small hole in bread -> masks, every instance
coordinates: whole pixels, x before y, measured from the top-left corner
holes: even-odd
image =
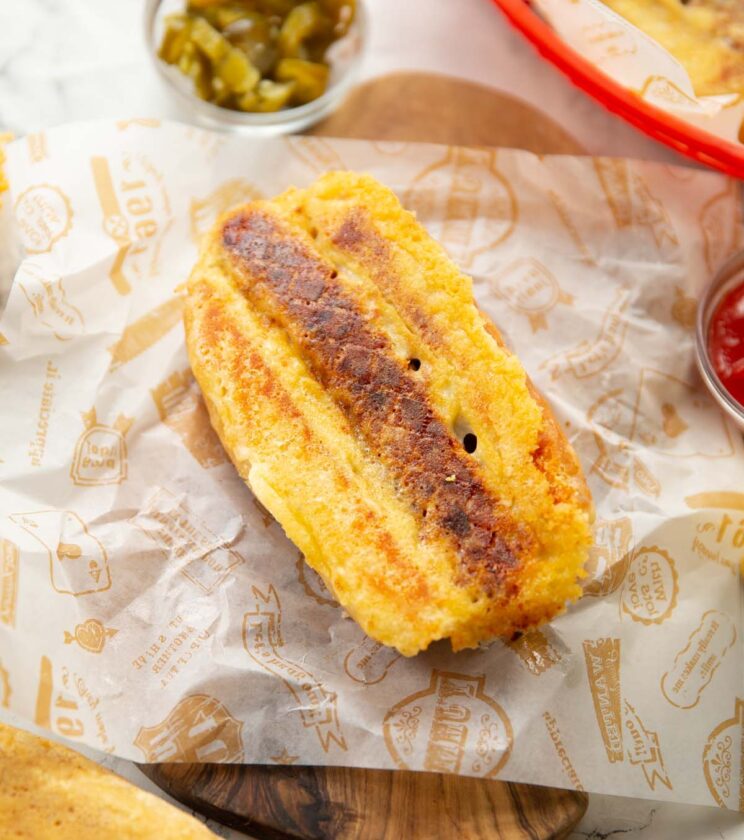
[[[421,365],[421,361],[417,358],[410,358],[408,364],[409,369],[416,371],[420,369]]]
[[[331,279],[336,279],[338,276],[338,271],[334,269],[330,275]]]
[[[310,234],[313,239],[317,239],[317,238],[319,234],[317,227],[314,226],[310,228]]]
[[[465,450],[469,455],[475,452],[477,447],[477,436],[473,433],[467,433],[464,437],[463,441],[463,445]]]

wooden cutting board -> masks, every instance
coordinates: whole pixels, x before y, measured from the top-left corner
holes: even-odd
[[[258,838],[309,840],[535,840],[558,840],[567,836],[586,811],[587,799],[584,793],[448,775],[335,767],[256,766],[205,764],[140,765],[143,772],[175,799],[210,817]],[[552,120],[529,105],[490,88],[439,75],[416,73],[397,73],[369,81],[355,89],[337,112],[308,132],[315,135],[397,141],[518,147],[540,154],[559,153],[580,154],[584,151],[576,141]]]
[[[586,794],[525,785],[430,773],[342,768],[181,764],[140,766],[146,775],[179,801],[210,817],[262,840],[297,838],[317,840],[433,840],[559,840],[568,836],[587,808]]]

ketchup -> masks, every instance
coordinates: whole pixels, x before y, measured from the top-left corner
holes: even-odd
[[[709,329],[708,348],[712,364],[722,384],[733,398],[744,407],[744,282],[726,294],[714,312]]]

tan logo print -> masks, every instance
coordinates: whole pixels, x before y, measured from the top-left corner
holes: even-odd
[[[665,769],[658,734],[644,725],[634,707],[622,698],[620,676],[620,639],[605,638],[594,640],[588,640],[583,643],[588,678],[597,722],[609,763],[624,762],[626,757],[631,765],[640,766],[650,790],[654,790],[658,781],[671,790],[672,784]]]
[[[659,739],[657,732],[651,731],[646,728],[632,705],[626,700],[624,706],[626,736],[629,743],[627,752],[630,765],[641,766],[647,785],[651,790],[655,790],[657,782],[670,789],[674,788],[665,767]]]
[[[640,92],[641,97],[664,108],[669,106],[690,108],[691,107],[698,108],[695,100],[679,88],[679,86],[663,75],[651,75],[646,78]]]
[[[106,639],[114,636],[118,633],[117,629],[109,628],[105,627],[102,622],[97,619],[88,619],[81,624],[76,625],[73,633],[66,631],[64,633],[64,643],[67,644],[77,643],[81,648],[92,653],[101,653],[105,645]]]
[[[160,119],[152,118],[141,117],[137,118],[124,119],[117,121],[116,126],[119,131],[124,131],[133,126],[149,128],[156,128],[160,127],[161,123]]]
[[[290,755],[286,747],[281,752],[274,756],[270,756],[270,760],[277,764],[284,765],[292,765],[301,757],[297,755]]]
[[[379,153],[393,157],[400,156],[406,151],[410,144],[407,142],[386,140],[384,141],[371,141],[373,148]]]
[[[590,52],[592,63],[600,65],[608,59],[614,59],[620,56],[634,55],[638,49],[635,34],[619,21],[612,19],[605,19],[585,24],[581,28],[582,37],[591,48]]]
[[[108,348],[112,356],[111,371],[137,357],[163,338],[176,324],[180,324],[183,305],[183,299],[177,296],[168,299],[127,326],[122,333],[118,341]]]
[[[321,175],[334,170],[347,170],[346,166],[331,143],[321,138],[309,136],[301,137],[287,137],[284,141],[287,145],[291,154],[317,175]]]
[[[660,624],[671,615],[676,605],[679,588],[677,573],[673,559],[665,550],[655,546],[638,548],[632,555],[620,596],[621,612],[631,616],[633,620],[646,625]]]
[[[496,154],[493,150],[470,148],[450,147],[442,160],[428,167],[415,177],[403,199],[404,205],[424,218],[442,220],[435,233],[452,258],[463,268],[468,268],[479,255],[489,252],[508,238],[514,230],[518,216],[517,200],[512,187],[497,167]]]
[[[629,437],[659,452],[685,458],[703,456],[710,458],[721,458],[733,456],[734,450],[731,435],[721,415],[711,416],[710,403],[695,386],[663,372],[645,367],[641,372]]]
[[[11,690],[10,675],[7,669],[3,667],[1,660],[0,663],[0,708],[9,708],[10,704]]]
[[[58,186],[47,184],[39,184],[28,188],[18,196],[14,207],[23,245],[27,253],[40,254],[49,252],[56,242],[68,234],[72,226],[73,212],[71,202]]]
[[[367,685],[377,684],[386,677],[390,669],[401,657],[397,651],[382,644],[365,635],[361,642],[349,651],[344,660],[344,671],[352,680]]]
[[[64,672],[55,689],[55,681],[52,661],[48,656],[42,656],[40,660],[40,667],[34,721],[39,726],[54,731],[67,738],[82,738],[85,733],[85,725],[79,716],[79,707],[78,699],[68,691],[70,686],[69,672]]]
[[[736,574],[737,567],[744,567],[744,517],[740,518],[737,526],[736,520],[727,513],[723,513],[715,519],[699,522],[696,527],[696,532],[692,542],[691,548],[694,553],[703,560],[717,563],[729,569],[732,574]]]
[[[713,729],[707,740],[702,757],[704,775],[710,792],[716,803],[723,808],[737,809],[744,812],[744,700],[737,698],[733,717],[724,721]]]
[[[103,217],[103,229],[119,248],[109,272],[110,281],[120,295],[129,294],[136,283],[145,277],[157,274],[159,267],[159,252],[162,239],[172,223],[172,212],[162,176],[145,155],[132,155],[125,153],[113,163],[105,157],[92,157],[91,170]]]
[[[566,202],[562,196],[553,190],[548,190],[548,196],[573,243],[585,264],[597,267],[597,262],[590,250],[576,223],[571,216]]]
[[[585,789],[571,761],[561,736],[556,719],[548,711],[544,711],[543,718],[548,734],[553,744],[564,771],[575,789],[579,791],[584,791]]]
[[[34,318],[60,341],[68,340],[81,333],[84,324],[84,319],[80,311],[67,301],[66,294],[61,278],[47,279],[37,267],[26,263],[24,267],[23,280],[18,279],[18,285],[30,305]]]
[[[77,442],[69,474],[74,484],[80,486],[101,486],[121,483],[127,476],[127,453],[125,437],[134,420],[121,414],[110,427],[98,422],[95,407],[89,411],[82,413],[84,430]]]
[[[48,158],[47,138],[45,132],[42,131],[26,135],[26,142],[30,159],[32,163],[39,163]]]
[[[145,505],[131,521],[164,549],[167,555],[181,564],[180,573],[204,592],[209,594],[225,581],[235,567],[244,562],[243,558],[226,543],[225,539],[217,536],[202,522],[193,515],[183,502],[167,490],[160,488],[147,500]]]
[[[598,519],[595,524],[595,538],[586,567],[590,579],[584,586],[584,594],[595,597],[603,597],[617,590],[624,580],[629,566],[632,537],[632,524],[629,517],[621,517],[614,520]]]
[[[541,368],[550,370],[551,379],[555,380],[567,373],[571,373],[578,379],[591,378],[606,369],[617,357],[621,351],[628,327],[624,315],[630,304],[631,296],[630,290],[624,287],[616,290],[615,295],[604,315],[597,335],[592,341],[584,340],[575,347],[567,351],[562,351],[552,358],[542,363]]]
[[[207,408],[190,370],[186,369],[172,374],[155,388],[151,392],[161,420],[178,435],[188,450],[201,466],[206,469],[221,465],[227,461],[227,457],[220,441],[211,424]]]
[[[625,392],[622,388],[609,392],[598,399],[590,408],[587,414],[587,420],[590,426],[594,428],[593,438],[598,454],[591,468],[591,472],[596,473],[607,485],[628,491],[632,482],[644,493],[653,497],[659,497],[661,490],[661,486],[655,477],[635,454],[634,449],[625,437],[630,433],[628,418],[628,406]]]
[[[107,590],[112,586],[107,553],[102,543],[88,531],[87,526],[77,514],[71,511],[47,510],[10,515],[10,519],[34,537],[47,550],[52,586],[58,592],[76,597]]]
[[[203,199],[192,199],[190,207],[191,238],[197,244],[204,234],[208,232],[219,215],[229,209],[245,202],[253,201],[263,197],[262,193],[249,182],[239,178],[235,178],[224,182]]]
[[[499,704],[485,693],[485,677],[434,670],[428,687],[405,698],[391,708],[385,716],[383,727],[386,746],[396,765],[402,769],[412,769],[415,765],[415,755],[424,754],[422,770],[445,773],[463,773],[489,778],[496,777],[508,760],[512,748],[513,734],[510,720]]]
[[[303,555],[299,553],[296,563],[296,567],[299,581],[307,595],[321,605],[337,607],[338,603],[334,596],[318,573],[308,565]]]
[[[61,377],[60,371],[52,361],[48,359],[45,367],[38,412],[33,435],[28,445],[27,452],[32,466],[39,467],[43,464],[50,427],[53,422],[54,414],[54,404]]]
[[[565,647],[559,640],[555,631],[548,627],[539,629],[533,629],[506,643],[508,648],[518,655],[522,663],[530,673],[538,676],[563,660],[561,649]]]
[[[666,373],[645,367],[641,372],[635,393],[617,389],[604,394],[591,406],[587,414],[588,423],[594,430],[594,438],[599,454],[591,469],[611,486],[628,490],[632,481],[646,495],[658,496],[661,489],[659,482],[635,453],[633,442],[662,454],[682,458],[699,457],[722,458],[734,455],[733,440],[722,416],[711,416],[710,404],[695,387]]]
[[[9,540],[0,538],[0,622],[11,628],[15,625],[18,592],[19,560],[20,556],[18,547]]]
[[[634,227],[648,228],[651,232],[659,249],[665,242],[677,246],[678,239],[665,208],[660,200],[653,196],[644,180],[637,174],[632,172],[629,162],[619,159],[596,158],[594,162],[594,166],[610,210],[618,228],[622,229]]]
[[[620,680],[620,638],[601,638],[596,640],[586,640],[583,644],[587,674],[598,726],[609,762],[616,763],[624,760]]]
[[[697,300],[687,295],[681,287],[675,285],[674,290],[674,299],[671,308],[671,315],[673,320],[679,325],[687,330],[692,330],[695,325],[697,306]]]
[[[296,702],[304,727],[314,729],[323,750],[327,753],[332,745],[346,751],[347,746],[338,717],[336,693],[328,690],[302,665],[292,662],[281,655],[280,650],[284,643],[281,631],[281,605],[275,588],[271,585],[266,594],[254,586],[252,592],[255,602],[254,608],[245,613],[243,625],[243,643],[248,654],[262,669],[281,680]]]
[[[733,179],[728,181],[724,190],[708,200],[701,210],[699,221],[703,236],[704,250],[707,269],[712,273],[727,259],[742,248],[744,237],[742,233],[743,225],[740,184]]]
[[[732,516],[724,512],[719,518],[698,524],[692,547],[693,551],[704,559],[719,563],[728,567],[735,573],[738,565],[744,577],[744,517]],[[693,509],[709,508],[736,511],[744,511],[744,493],[725,491],[712,491],[687,496],[684,502]]]
[[[736,628],[731,618],[718,610],[709,610],[703,616],[700,623],[691,634],[686,645],[675,657],[672,667],[661,678],[661,689],[664,696],[671,704],[679,708],[688,709],[697,705],[704,690],[708,686],[726,654],[733,646],[737,638]]]
[[[177,762],[216,763],[239,763],[244,757],[242,734],[243,723],[232,716],[226,706],[216,698],[201,693],[183,698],[158,725],[140,728],[133,742],[143,753],[147,763]]]
[[[559,303],[569,305],[573,304],[573,297],[562,291],[554,275],[539,261],[531,257],[518,259],[499,272],[491,279],[490,283],[496,295],[506,300],[513,310],[527,317],[533,333],[548,327],[547,314]]]
[[[709,508],[739,510],[744,511],[744,493],[727,491],[710,491],[691,495],[685,498],[686,504],[692,509]]]
[[[39,681],[37,691],[34,722],[38,725],[48,729],[51,728],[51,709],[53,686],[53,674],[51,661],[47,656],[42,656],[40,662]]]

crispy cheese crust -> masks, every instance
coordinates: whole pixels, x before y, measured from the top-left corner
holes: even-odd
[[[552,618],[581,593],[578,582],[590,543],[591,501],[576,457],[516,358],[474,303],[470,282],[389,190],[368,176],[331,172],[306,190],[291,189],[275,199],[243,205],[222,217],[206,239],[188,284],[185,324],[190,360],[209,409],[211,420],[239,472],[350,614],[370,636],[410,657],[440,638],[450,638],[455,651],[497,636],[509,636]]]
[[[99,766],[71,749],[0,723],[0,837],[33,840],[102,840],[108,838],[119,840],[215,840],[215,835],[190,816]]]

